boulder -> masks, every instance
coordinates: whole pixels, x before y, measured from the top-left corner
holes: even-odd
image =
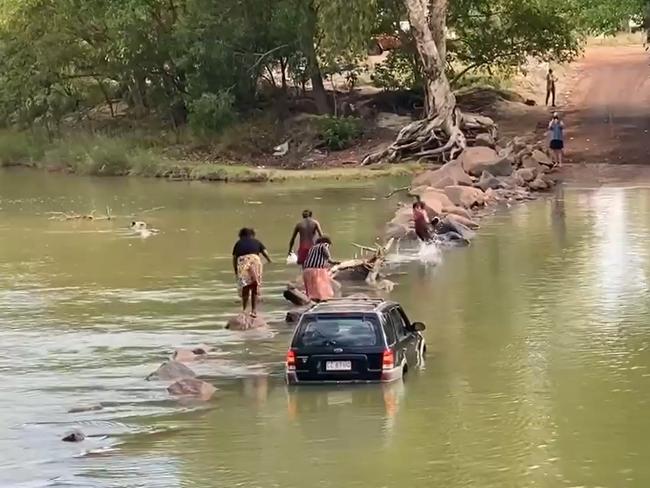
[[[196,375],[192,370],[180,362],[174,360],[170,360],[165,362],[155,371],[145,378],[148,380],[159,380],[168,381],[195,377]]]
[[[203,400],[207,400],[211,398],[217,390],[213,385],[204,381],[194,378],[186,378],[177,381],[168,387],[167,390],[171,396],[189,396],[196,397]]]
[[[399,240],[409,238],[414,231],[411,227],[401,224],[397,224],[389,223],[386,228],[385,234],[388,239],[397,239]]]
[[[546,181],[538,175],[533,181],[528,184],[529,189],[535,191],[543,191],[548,189],[549,187]]]
[[[524,168],[533,169],[536,173],[542,170],[542,166],[537,161],[537,160],[532,157],[533,156],[529,154],[524,156],[521,159],[521,163],[522,168]]]
[[[476,136],[475,141],[475,146],[481,146],[485,147],[494,148],[496,143],[494,139],[491,134],[487,133],[481,133]]]
[[[420,195],[420,199],[428,208],[430,217],[433,217],[441,214],[445,208],[454,206],[455,205],[448,196],[445,190],[434,189],[429,189]]]
[[[466,148],[457,161],[460,161],[460,163],[464,172],[470,175],[478,176],[482,173],[484,165],[499,159],[497,152],[493,148],[478,146]]]
[[[484,196],[483,191],[477,188],[462,186],[450,186],[445,188],[445,192],[454,205],[466,208],[472,208],[476,206],[480,206],[484,204]]]
[[[493,175],[487,171],[483,171],[479,180],[476,186],[485,192],[489,189],[499,189],[502,185],[501,181]]]
[[[464,185],[471,186],[473,182],[469,175],[464,171],[461,161],[458,160],[447,163],[438,169],[427,171],[416,176],[412,182],[412,187],[421,187],[444,188],[444,186],[459,185]],[[453,182],[450,185],[449,181]]]
[[[200,359],[204,359],[207,355],[208,349],[207,347],[200,346],[193,348],[177,348],[172,355],[172,359],[179,362],[183,363],[188,362],[192,362]]]
[[[302,306],[307,305],[312,302],[304,292],[292,286],[283,292],[284,298],[293,304],[297,306]]]
[[[478,223],[470,219],[456,215],[451,215],[451,214],[447,216],[447,219],[455,224],[460,225],[472,230],[476,230],[480,227]]]
[[[243,331],[264,328],[268,327],[267,323],[264,319],[259,316],[255,317],[245,313],[241,313],[233,317],[227,321],[226,329],[232,330]]]
[[[528,183],[534,180],[538,173],[534,168],[522,168],[516,171],[515,176],[520,179],[524,183]]]
[[[466,209],[458,206],[452,205],[454,206],[446,207],[442,210],[445,215],[457,215],[463,217],[467,219],[471,219],[471,215],[469,211]]]
[[[521,136],[516,136],[511,142],[511,144],[513,148],[514,152],[518,153],[523,150],[527,148],[528,144],[525,138]]]
[[[546,166],[549,167],[553,166],[553,163],[550,157],[546,154],[538,149],[536,149],[532,152],[531,157],[534,161],[540,165]]]
[[[65,435],[61,440],[65,442],[81,442],[85,440],[85,436],[81,431],[77,430],[73,430]]]

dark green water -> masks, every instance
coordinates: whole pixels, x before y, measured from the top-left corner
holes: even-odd
[[[312,208],[334,240],[336,257],[352,257],[351,242],[370,243],[381,230],[395,203],[380,199],[391,183],[370,181],[363,185],[233,186],[118,179],[91,180],[32,173],[3,172],[0,181],[0,486],[165,487],[482,487],[650,487],[650,348],[648,273],[650,269],[650,189],[567,190],[556,197],[505,210],[487,218],[472,248],[446,252],[439,267],[424,267],[403,249],[391,268],[397,287],[390,297],[402,302],[412,319],[426,321],[429,352],[426,368],[397,385],[287,390],[282,381],[282,362],[290,332],[281,320],[287,307],[278,294],[297,271],[282,264],[291,228],[302,207]],[[278,263],[266,268],[264,314],[273,322],[270,332],[234,333],[221,328],[237,307],[229,256],[239,226],[253,224]],[[176,347],[203,343],[216,348],[209,360],[192,367],[220,389],[208,404],[180,403],[169,398],[163,385],[142,380]],[[113,222],[50,221],[50,211],[104,212],[107,205],[119,218]],[[135,238],[124,229],[133,214],[162,231],[148,239]],[[63,444],[58,438],[73,426],[96,436],[80,444]],[[103,411],[70,414],[71,406],[103,404]]]

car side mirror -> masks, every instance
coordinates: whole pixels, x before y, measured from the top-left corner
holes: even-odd
[[[414,322],[412,325],[413,329],[418,332],[421,332],[425,330],[426,328],[425,324],[421,322]]]

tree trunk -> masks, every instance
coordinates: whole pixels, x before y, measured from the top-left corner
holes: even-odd
[[[431,0],[430,9],[430,21],[431,29],[434,41],[438,50],[439,56],[445,67],[446,65],[447,50],[446,47],[446,20],[448,4],[448,0]]]
[[[445,73],[445,61],[441,57],[430,26],[427,4],[428,0],[404,0],[420,60],[425,81],[426,107],[426,119],[411,123],[401,130],[395,142],[385,150],[368,156],[364,160],[364,164],[371,164],[382,160],[395,161],[407,156],[422,158],[452,160],[466,148],[466,139],[461,129],[462,115],[456,107],[456,99]],[[436,12],[444,12],[447,0],[430,0]],[[436,37],[444,36],[445,20],[444,14],[434,23],[443,33],[437,33]]]
[[[310,4],[308,14],[308,27],[309,31],[305,41],[304,52],[307,59],[307,72],[310,78],[312,86],[312,91],[317,109],[320,114],[326,114],[330,112],[329,102],[323,81],[322,75],[318,61],[315,45],[316,39],[316,12],[313,4]]]

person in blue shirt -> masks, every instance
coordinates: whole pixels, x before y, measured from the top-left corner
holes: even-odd
[[[550,148],[553,154],[553,161],[556,166],[561,167],[563,163],[564,135],[564,124],[560,119],[559,114],[555,112],[552,119],[549,123],[548,129],[550,133]]]

